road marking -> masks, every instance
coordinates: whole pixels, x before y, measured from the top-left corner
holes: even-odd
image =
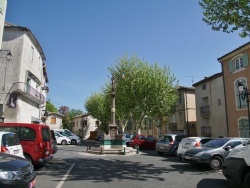
[[[71,171],[75,165],[76,164],[72,164],[64,176],[59,183],[56,188],[61,188],[68,176]]]

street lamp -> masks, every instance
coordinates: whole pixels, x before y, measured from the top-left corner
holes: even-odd
[[[237,84],[238,89],[239,93],[239,98],[240,96],[243,101],[246,99],[247,104],[248,118],[249,130],[250,132],[250,120],[249,105],[249,100],[250,92],[247,87],[248,86],[244,86],[244,85],[240,79]]]
[[[4,56],[0,58],[6,58],[6,62],[4,63],[6,63],[5,67],[4,78],[4,82],[2,90],[4,91],[5,89],[6,73],[7,69],[7,62],[11,60],[13,56],[12,55],[10,50],[0,50],[0,53],[4,55]]]
[[[85,126],[86,128],[87,124],[87,115],[85,114],[83,115],[82,116],[82,140],[83,138],[83,133],[84,131],[83,130]]]

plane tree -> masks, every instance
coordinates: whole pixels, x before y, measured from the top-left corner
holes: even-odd
[[[242,37],[249,37],[250,35],[250,4],[249,0],[202,0],[198,2],[199,4],[203,9],[203,14],[204,16],[203,21],[209,25],[211,25],[213,30],[218,31],[222,30],[222,31],[227,33],[231,33],[237,30],[241,29],[241,32],[238,34]]]

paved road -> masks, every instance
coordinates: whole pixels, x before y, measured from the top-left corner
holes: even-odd
[[[205,166],[194,166],[180,162],[178,158],[165,155],[159,156],[152,150],[144,150],[139,152],[141,153],[133,156],[118,156],[104,155],[104,156],[88,154],[85,153],[88,144],[94,144],[87,141],[80,146],[60,146],[54,160],[50,162],[47,166],[36,170],[37,174],[37,188],[90,188],[117,188],[121,187],[132,188],[200,188],[240,188],[236,185],[231,185],[226,180],[220,171],[211,170]]]

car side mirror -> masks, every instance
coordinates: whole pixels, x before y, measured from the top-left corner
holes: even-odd
[[[226,150],[224,151],[228,151],[233,148],[231,146],[227,146],[224,148]]]

